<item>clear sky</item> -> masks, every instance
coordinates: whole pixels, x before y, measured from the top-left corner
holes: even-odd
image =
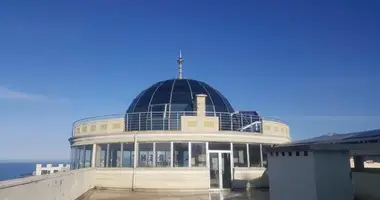
[[[61,1],[43,0],[15,0],[0,2],[0,159],[64,159],[69,157],[69,142],[72,122],[80,118],[105,114],[124,113],[133,99],[140,91],[161,80],[173,78],[177,75],[177,57],[180,48],[184,52],[184,77],[201,80],[220,90],[230,101],[236,110],[258,110],[263,116],[278,117],[289,123],[292,137],[296,140],[333,132],[348,132],[380,128],[380,1],[373,0],[359,1],[347,0],[343,1],[307,1],[301,0],[279,1],[173,0],[130,1],[120,0],[87,1],[69,0]]]

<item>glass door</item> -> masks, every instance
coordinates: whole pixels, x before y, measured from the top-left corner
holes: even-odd
[[[221,171],[222,187],[220,188],[226,189],[231,188],[231,168],[230,157],[230,153],[220,153],[221,166],[220,164]]]
[[[211,152],[209,153],[210,173],[210,189],[229,189],[231,185],[231,157],[230,159],[231,153],[229,152]]]
[[[210,157],[209,155],[210,161],[210,188],[213,189],[219,189],[220,187],[220,176],[219,171],[220,173],[219,166],[219,153],[210,153]]]

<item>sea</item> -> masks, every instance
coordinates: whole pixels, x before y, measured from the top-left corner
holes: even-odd
[[[43,166],[47,164],[53,164],[53,166],[57,166],[59,164],[66,164],[69,162],[67,161],[0,161],[0,181],[8,180],[10,179],[21,178],[26,176],[30,176],[36,169],[36,164],[42,164]]]

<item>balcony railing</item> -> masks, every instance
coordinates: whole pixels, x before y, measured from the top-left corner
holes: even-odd
[[[73,130],[75,130],[75,127],[79,124],[95,121],[110,120],[115,119],[119,119],[123,118],[125,125],[124,131],[144,131],[163,130],[172,131],[181,130],[181,116],[196,116],[196,111],[181,111],[179,112],[147,112],[133,113],[121,114],[109,115],[94,117],[87,118],[76,121],[73,126]],[[213,116],[219,118],[219,131],[232,131],[253,132],[262,133],[262,122],[263,118],[256,115],[243,114],[239,113],[206,112],[206,116]],[[280,120],[271,118],[267,120],[285,123]]]

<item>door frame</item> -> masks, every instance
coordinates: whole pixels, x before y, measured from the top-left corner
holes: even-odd
[[[230,190],[232,188],[223,188],[223,178],[221,175],[221,169],[220,171],[221,165],[222,153],[226,153],[230,155],[230,168],[231,172],[230,173],[231,177],[230,178],[232,182],[233,178],[233,155],[232,150],[208,150],[207,155],[208,160],[206,161],[210,164],[208,165],[209,183],[209,190],[214,191],[226,190]],[[218,155],[219,179],[219,188],[211,188],[211,184],[210,169],[211,165],[210,160],[210,153],[217,153]]]

